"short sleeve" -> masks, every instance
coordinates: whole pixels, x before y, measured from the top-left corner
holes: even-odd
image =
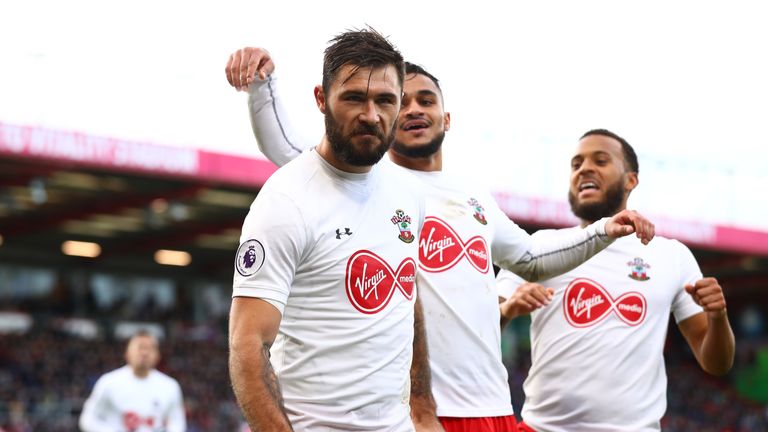
[[[676,288],[677,290],[673,301],[672,310],[677,324],[678,323],[698,313],[703,312],[702,308],[694,302],[690,295],[684,290],[684,285],[693,283],[703,277],[700,269],[693,255],[688,248],[681,243],[675,240],[673,243],[675,247],[675,251],[678,256],[679,280]]]
[[[299,209],[292,199],[285,195],[265,187],[255,200],[244,222],[239,245],[234,262],[233,297],[253,297],[262,299],[277,307],[279,311],[283,312],[297,268],[307,241],[306,225]]]

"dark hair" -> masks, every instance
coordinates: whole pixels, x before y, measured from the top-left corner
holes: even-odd
[[[425,70],[422,66],[409,62],[405,62],[405,74],[410,75],[414,74],[426,76],[428,78],[433,81],[433,82],[439,90],[441,90],[438,79],[434,76]]]
[[[355,30],[350,30],[338,35],[329,41],[330,45],[325,50],[323,69],[323,80],[322,85],[324,92],[328,93],[331,84],[336,78],[341,67],[347,65],[355,65],[355,70],[368,67],[377,68],[393,65],[397,71],[398,82],[402,86],[404,78],[404,60],[400,52],[386,38],[369,26],[367,29]]]
[[[622,151],[625,163],[629,170],[639,174],[639,165],[637,156],[633,148],[625,139],[606,129],[593,129],[581,135],[580,140],[588,136],[597,135],[608,137],[614,139],[620,143],[622,148]]]

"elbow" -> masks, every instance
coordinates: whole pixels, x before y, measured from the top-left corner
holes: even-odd
[[[707,373],[714,376],[718,377],[722,377],[726,375],[732,369],[733,363],[733,356],[728,361],[715,364],[702,365],[702,369]]]
[[[705,361],[700,362],[703,370],[709,374],[717,377],[721,377],[729,373],[733,366],[734,362],[734,350],[732,346],[731,349],[722,351],[720,356],[712,356],[709,358],[704,358]]]

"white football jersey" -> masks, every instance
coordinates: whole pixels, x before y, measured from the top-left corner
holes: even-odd
[[[408,174],[388,163],[376,164],[368,174],[354,174],[338,171],[312,150],[303,154],[276,172],[266,183],[255,200],[244,223],[240,245],[236,258],[233,296],[258,297],[270,302],[282,313],[279,333],[271,351],[271,361],[279,379],[288,416],[296,430],[335,430],[406,431],[414,429],[409,414],[410,375],[413,335],[413,310],[419,229],[423,219],[423,198]]]
[[[102,375],[96,382],[91,394],[84,405],[79,422],[81,430],[88,432],[119,431],[129,432],[186,432],[186,421],[181,388],[176,380],[154,369],[144,378],[137,377],[128,365]]]
[[[518,241],[510,241],[509,253],[518,255],[511,258],[516,261],[525,254],[528,235],[510,221],[499,209],[490,195],[468,185],[460,179],[438,172],[410,171],[425,183],[427,215],[419,243],[420,271],[417,278],[424,311],[432,377],[432,389],[439,417],[489,417],[513,414],[506,370],[501,360],[498,300],[492,262],[492,245],[501,243],[497,230],[512,228],[511,236]]]
[[[506,369],[501,360],[498,296],[492,263],[532,276],[562,272],[571,268],[611,243],[604,235],[604,220],[584,229],[550,239],[534,239],[505,215],[488,192],[471,184],[467,180],[439,172],[408,171],[423,181],[426,198],[426,216],[419,244],[419,271],[417,279],[425,315],[425,324],[432,376],[432,389],[439,417],[493,417],[513,414]]]
[[[678,241],[657,237],[645,246],[633,235],[620,239],[579,267],[563,275],[538,283],[556,290],[550,305],[533,312],[531,316],[532,365],[524,385],[526,397],[522,412],[523,420],[535,430],[572,432],[629,431],[655,431],[660,429],[660,420],[666,409],[666,380],[663,351],[670,313],[679,322],[703,311],[684,290],[684,285],[702,278],[700,270],[690,251]],[[499,295],[509,297],[523,281],[511,272],[502,272],[498,279]],[[546,237],[565,230],[545,230],[533,235]]]
[[[420,270],[417,279],[425,315],[425,324],[432,376],[432,392],[436,402],[438,415],[448,417],[480,417],[509,415],[513,413],[505,366],[501,361],[498,299],[492,263],[533,278],[560,273],[574,267],[612,242],[605,234],[604,220],[578,232],[569,233],[557,239],[539,239],[535,241],[504,214],[488,192],[462,179],[439,172],[411,171],[393,164],[393,169],[409,172],[420,180],[425,196],[426,220],[419,243]],[[250,88],[249,106],[254,133],[264,154],[275,163],[282,164],[298,156],[306,146],[291,125],[280,100],[274,77],[270,76],[266,81],[257,80]]]

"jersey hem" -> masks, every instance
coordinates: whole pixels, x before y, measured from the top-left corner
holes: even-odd
[[[511,405],[507,407],[499,407],[483,409],[454,409],[450,408],[444,409],[438,408],[436,413],[438,417],[452,417],[467,418],[490,417],[496,417],[512,415],[514,414],[514,410]]]

